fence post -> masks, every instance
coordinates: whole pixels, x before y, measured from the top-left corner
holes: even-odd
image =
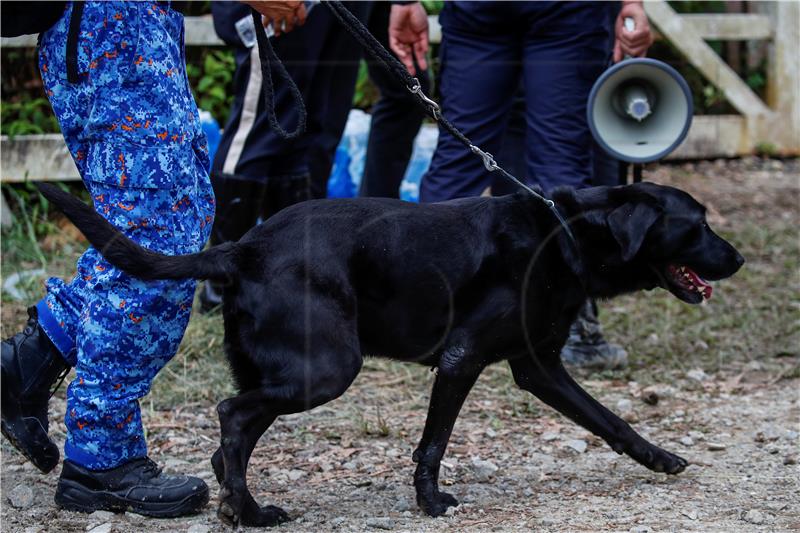
[[[793,1],[781,1],[777,2],[765,2],[764,6],[772,19],[776,34],[770,45],[769,54],[767,84],[767,102],[777,113],[783,123],[774,134],[777,147],[781,152],[796,153],[800,152],[800,54],[797,49],[800,45],[800,3]]]

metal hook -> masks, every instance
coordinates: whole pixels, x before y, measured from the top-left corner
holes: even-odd
[[[499,168],[497,164],[493,158],[492,154],[485,152],[476,146],[471,144],[469,147],[472,152],[478,155],[482,158],[484,166],[489,172],[493,172]]]
[[[421,90],[421,84],[417,78],[413,78],[414,84],[407,89],[412,93],[417,95],[428,105],[430,109],[434,119],[438,120],[441,116],[440,109],[439,105],[434,101],[426,96]]]

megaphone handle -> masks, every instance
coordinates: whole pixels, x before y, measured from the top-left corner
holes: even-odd
[[[631,17],[626,17],[624,20],[624,26],[627,32],[633,32],[635,29],[635,22],[633,18]]]
[[[624,20],[624,26],[626,31],[629,32],[633,32],[635,29],[635,22],[633,18],[631,17],[625,17]],[[625,54],[624,59],[629,59],[632,57],[628,54]]]

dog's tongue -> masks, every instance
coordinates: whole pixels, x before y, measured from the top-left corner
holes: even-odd
[[[692,283],[704,297],[704,299],[710,299],[712,292],[712,286],[692,270],[686,266],[685,272],[689,274]]]

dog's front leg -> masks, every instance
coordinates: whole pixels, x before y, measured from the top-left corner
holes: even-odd
[[[558,355],[547,361],[535,360],[528,356],[510,361],[514,379],[520,388],[529,391],[546,403],[585,428],[604,439],[617,453],[625,453],[651,470],[673,474],[683,471],[687,465],[687,461],[650,443],[638,434],[625,422],[594,399],[571,378],[564,368]]]
[[[452,432],[455,421],[466,397],[480,374],[482,367],[470,366],[453,361],[446,351],[439,366],[432,392],[427,419],[420,444],[413,454],[413,459],[417,464],[414,479],[418,505],[430,516],[441,516],[450,507],[457,506],[458,502],[452,495],[439,491],[438,482],[440,463]],[[463,358],[463,351],[459,351],[459,356]]]

